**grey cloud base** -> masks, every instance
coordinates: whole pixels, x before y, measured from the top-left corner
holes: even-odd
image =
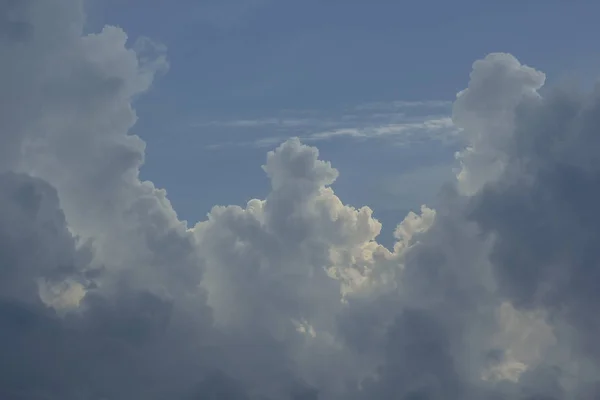
[[[376,242],[381,226],[368,207],[357,209],[343,204],[330,187],[339,173],[312,148],[290,139],[268,155],[264,169],[272,184],[266,200],[252,200],[245,206],[215,207],[204,221],[191,228],[178,219],[164,192],[138,177],[144,157],[144,141],[128,132],[136,119],[131,100],[150,88],[154,75],[168,70],[163,48],[146,39],[130,46],[123,30],[109,26],[98,34],[84,35],[82,5],[80,0],[0,0],[0,83],[3,87],[0,125],[0,398],[44,400],[197,399],[298,400],[331,399],[478,400],[591,399],[600,396],[598,333],[598,214],[600,163],[598,158],[599,92],[554,91],[541,97],[544,75],[506,54],[492,54],[474,64],[468,88],[457,96],[452,118],[469,146],[456,156],[461,167],[457,177],[440,196],[440,207],[410,214],[398,225],[394,249],[387,249]]]

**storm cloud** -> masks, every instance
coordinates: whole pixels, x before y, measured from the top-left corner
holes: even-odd
[[[600,352],[596,343],[600,327],[598,225],[600,221],[599,90],[552,89],[540,94],[546,76],[507,54],[496,53],[474,63],[468,86],[454,102],[453,121],[468,146],[457,154],[458,174],[439,195],[437,210],[423,206],[419,213],[410,213],[395,230],[396,244],[389,250],[376,241],[382,227],[370,208],[346,206],[330,188],[340,172],[319,157],[318,150],[292,138],[268,153],[263,169],[272,184],[268,197],[239,206],[214,206],[206,220],[192,226],[178,219],[165,191],[138,177],[146,146],[142,139],[129,132],[137,119],[131,102],[150,88],[156,75],[169,72],[164,47],[144,38],[131,44],[122,28],[107,26],[99,33],[85,34],[82,0],[0,0],[0,206],[0,396],[9,399],[113,400],[128,399],[321,399],[487,400],[588,399],[600,396]]]

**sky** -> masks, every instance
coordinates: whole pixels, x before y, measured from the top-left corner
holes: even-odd
[[[600,242],[600,136],[596,10],[600,7],[586,1],[461,2],[233,1],[0,0],[0,245],[0,398],[22,400],[208,400],[586,400],[600,397],[599,316]]]
[[[142,174],[166,189],[179,215],[192,223],[202,220],[214,204],[240,204],[267,193],[268,183],[258,166],[263,161],[265,151],[291,136],[306,136],[343,129],[363,129],[449,118],[456,93],[463,88],[473,61],[495,51],[508,52],[547,72],[554,80],[593,80],[600,63],[594,39],[598,33],[595,16],[600,7],[589,1],[534,0],[493,2],[469,1],[318,1],[228,0],[212,1],[108,0],[89,2],[88,29],[97,30],[107,23],[125,28],[131,41],[143,35],[166,46],[170,68],[167,74],[158,78],[151,91],[135,103],[140,118],[133,130],[149,144]],[[343,171],[334,187],[351,205],[371,205],[377,217],[388,222],[380,239],[391,246],[393,227],[410,210],[417,210],[423,202],[435,202],[435,193],[452,172],[454,152],[459,149],[454,141],[429,140],[430,136],[445,135],[445,125],[431,134],[412,127],[412,139],[396,134],[365,139],[342,135],[319,141],[320,152]],[[437,106],[400,106],[400,102],[420,102]],[[215,145],[226,145],[215,151]]]

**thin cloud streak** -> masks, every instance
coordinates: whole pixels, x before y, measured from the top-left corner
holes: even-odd
[[[330,126],[339,125],[340,121],[357,120],[375,120],[386,119],[395,120],[407,118],[407,113],[412,114],[419,110],[426,111],[425,115],[450,115],[452,102],[440,100],[420,101],[407,101],[399,100],[390,102],[375,102],[342,108],[341,110],[333,111],[324,117],[324,111],[310,110],[284,110],[281,116],[275,116],[248,118],[236,118],[221,120],[204,120],[194,121],[188,125],[193,128],[206,127],[245,128],[254,127],[267,127],[271,126],[284,127],[323,126]],[[431,109],[437,109],[438,113],[432,113]]]
[[[429,141],[434,141],[449,145],[460,143],[460,129],[454,126],[450,117],[431,117],[433,118],[408,122],[356,127],[343,127],[321,130],[306,134],[298,134],[264,137],[248,141],[230,141],[208,145],[206,149],[216,149],[228,147],[269,147],[280,143],[291,137],[297,137],[306,142],[318,142],[345,138],[366,140],[377,139],[393,139],[393,144],[399,146],[408,146]]]
[[[257,119],[243,119],[219,121],[217,120],[213,121],[199,122],[192,125],[195,127],[215,127],[238,128],[269,127],[291,127],[312,126],[320,121],[313,119],[303,119],[297,118],[293,119],[271,118],[259,118]]]
[[[229,120],[213,120],[201,121],[190,124],[194,128],[208,128],[219,129],[219,134],[242,132],[249,138],[230,140],[205,146],[210,149],[229,147],[268,147],[282,142],[291,137],[297,137],[307,142],[315,142],[345,138],[365,140],[390,138],[395,145],[408,146],[426,141],[434,141],[450,144],[457,143],[459,130],[455,127],[450,116],[449,101],[396,101],[388,103],[377,102],[326,112],[286,111],[284,116],[249,118],[233,118]]]
[[[418,122],[390,124],[381,126],[361,128],[346,128],[316,133],[309,135],[304,139],[313,140],[324,140],[340,136],[345,136],[369,138],[385,136],[399,135],[404,134],[411,137],[414,133],[423,131],[432,133],[440,131],[444,131],[441,137],[448,133],[453,134],[456,130],[450,117],[435,119],[430,119]]]
[[[414,108],[425,108],[429,109],[434,108],[450,108],[452,105],[452,101],[438,100],[415,101],[411,101],[397,100],[398,101],[386,102],[374,102],[362,104],[355,107],[355,110],[359,111],[370,110],[386,110]]]

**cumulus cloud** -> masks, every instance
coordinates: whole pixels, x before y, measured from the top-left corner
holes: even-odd
[[[4,89],[0,111],[0,310],[0,397],[10,399],[293,399],[297,400],[334,399],[586,399],[598,397],[598,275],[597,230],[598,176],[597,137],[598,90],[585,93],[555,90],[541,97],[544,75],[507,54],[493,54],[475,63],[469,84],[454,103],[453,120],[469,146],[457,155],[460,167],[457,179],[441,192],[436,211],[423,205],[419,213],[410,213],[395,231],[396,244],[389,250],[376,241],[382,226],[370,208],[346,206],[331,188],[339,172],[319,156],[318,150],[292,138],[267,154],[264,170],[272,185],[268,197],[241,206],[215,206],[206,219],[191,228],[179,220],[164,191],[138,177],[146,144],[128,131],[137,120],[131,102],[150,88],[155,75],[167,71],[165,48],[146,39],[130,45],[124,31],[112,26],[92,35],[83,34],[84,17],[80,0],[0,0],[0,83]]]

